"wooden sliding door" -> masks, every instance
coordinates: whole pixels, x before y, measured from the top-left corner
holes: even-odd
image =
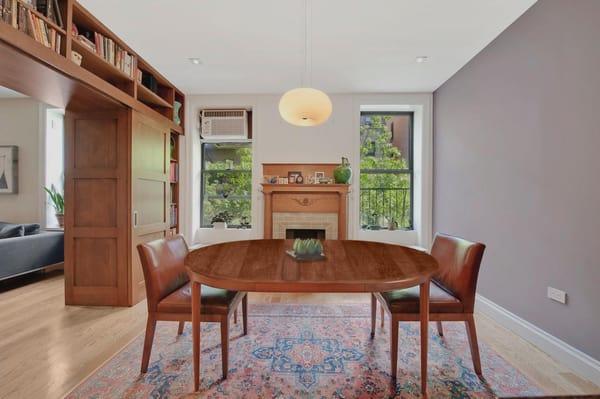
[[[93,113],[77,113],[67,110],[65,120],[65,204],[65,304],[82,305],[128,305],[128,266],[130,262],[129,227],[130,202],[129,197],[129,162],[130,146],[129,137],[130,111],[121,110]]]
[[[168,212],[170,199],[169,184],[169,169],[170,161],[169,157],[170,129],[168,124],[162,123],[137,112],[133,112],[132,127],[132,182],[131,191],[133,220],[131,245],[132,257],[130,303],[136,303],[145,298],[145,291],[144,278],[136,246],[141,243],[165,237],[169,227],[169,216]]]

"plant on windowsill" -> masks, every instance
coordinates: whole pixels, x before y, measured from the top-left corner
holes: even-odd
[[[50,199],[52,205],[55,210],[55,215],[60,227],[64,227],[64,198],[62,194],[57,191],[55,186],[52,184],[50,188],[44,186],[44,189],[47,193],[49,195]]]
[[[224,211],[218,213],[212,217],[211,222],[213,228],[218,229],[223,229],[227,228],[227,223],[231,221],[232,218],[228,211]]]

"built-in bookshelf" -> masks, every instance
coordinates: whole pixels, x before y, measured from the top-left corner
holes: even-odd
[[[77,73],[77,78],[107,93],[117,100],[143,112],[159,114],[169,120],[172,132],[183,134],[183,112],[185,96],[181,92],[85,8],[75,0],[0,0],[0,39],[9,42],[24,42],[30,39],[32,44],[25,46],[19,45],[20,49],[35,54],[38,59],[47,60],[49,64],[69,73],[73,69],[56,58],[56,54],[111,85],[98,85],[97,79],[85,79],[89,74]],[[12,32],[2,26],[14,28]],[[117,88],[120,92],[116,92],[110,86]],[[46,55],[45,51],[55,53]]]
[[[173,132],[170,136],[170,165],[169,172],[170,194],[169,216],[170,224],[170,230],[171,234],[175,234],[179,233],[179,212],[180,208],[179,199],[179,155],[180,151],[179,144],[179,135]]]
[[[64,22],[66,19],[66,14],[64,14],[64,8],[67,3],[63,0],[0,0],[0,20],[32,38],[34,40],[50,50],[59,54],[65,54],[66,34]]]

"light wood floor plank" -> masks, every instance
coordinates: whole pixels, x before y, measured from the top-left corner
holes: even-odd
[[[9,290],[0,288],[0,398],[61,398],[144,330],[146,314],[145,301],[129,308],[68,307],[64,305],[64,280],[61,273],[53,272],[41,280]],[[480,340],[484,341],[550,394],[587,394],[600,393],[600,388],[580,378],[535,347],[500,326],[485,316],[477,315],[477,323]],[[253,294],[249,298],[249,303],[306,303],[310,304],[369,303],[370,294]]]

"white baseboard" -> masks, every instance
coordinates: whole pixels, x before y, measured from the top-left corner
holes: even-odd
[[[593,358],[516,315],[477,293],[476,300],[476,310],[486,315],[501,325],[537,347],[552,357],[558,362],[568,367],[580,376],[591,381],[600,381],[600,361]]]

